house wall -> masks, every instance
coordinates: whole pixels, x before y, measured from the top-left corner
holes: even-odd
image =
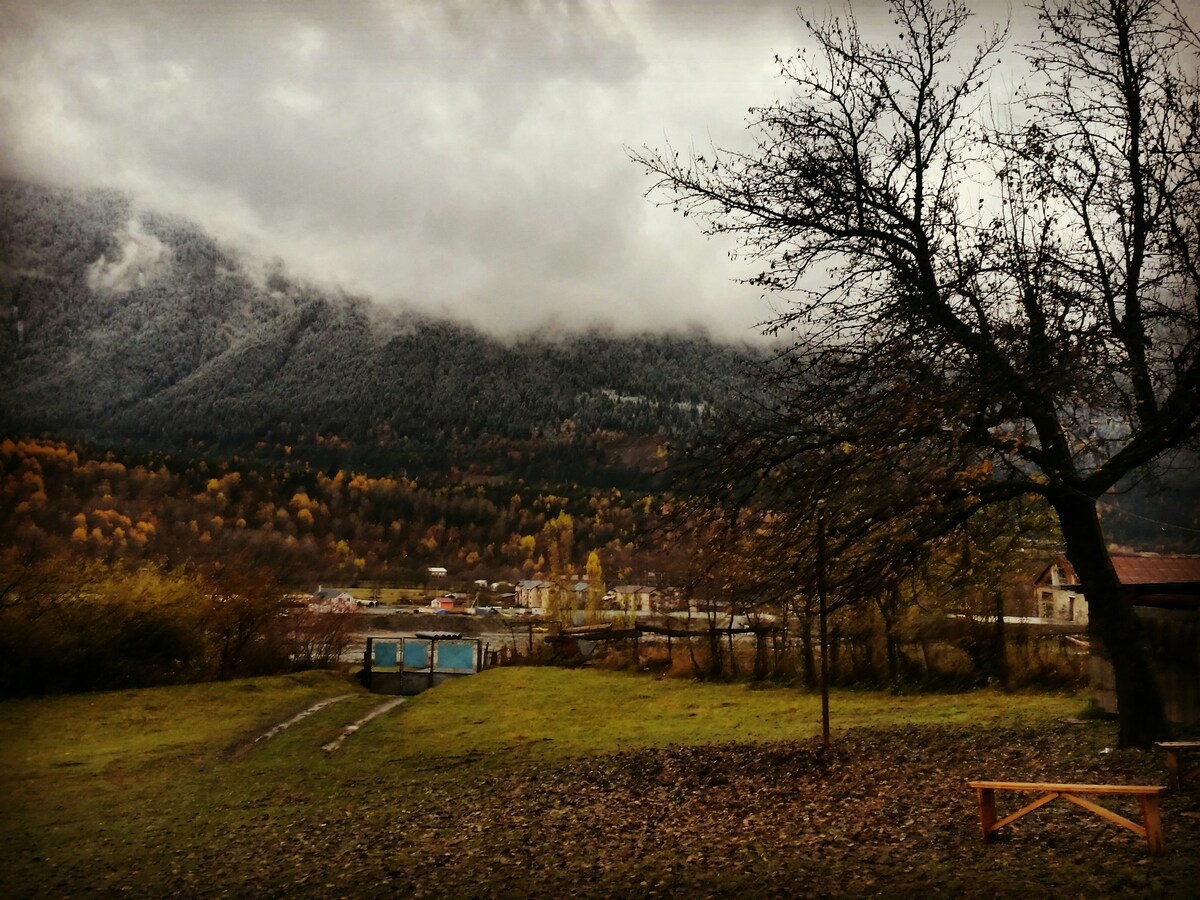
[[[1063,572],[1058,564],[1054,564],[1034,583],[1034,616],[1052,622],[1088,625],[1088,610],[1086,600],[1076,586],[1064,584]]]
[[[1037,616],[1050,621],[1088,625],[1088,607],[1084,595],[1076,589],[1046,585],[1038,585],[1035,590],[1035,607]]]
[[[620,609],[648,615],[654,611],[654,605],[657,591],[653,589],[635,590],[624,590],[616,589],[616,604]]]
[[[515,590],[515,601],[517,605],[534,609],[543,609],[547,606],[548,588],[544,586],[533,588],[518,585]]]

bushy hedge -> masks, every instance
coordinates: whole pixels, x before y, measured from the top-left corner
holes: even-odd
[[[0,695],[7,696],[141,687],[276,672],[335,663],[349,640],[353,614],[316,614],[287,606],[282,591],[269,583],[257,584],[250,578],[223,581],[183,570],[166,571],[150,566],[132,569],[92,562],[55,560],[32,563],[8,559],[0,563]]]

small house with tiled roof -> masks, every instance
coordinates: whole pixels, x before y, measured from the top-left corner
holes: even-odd
[[[362,604],[348,591],[341,588],[326,588],[320,585],[309,599],[309,607],[316,611],[331,612],[349,611]]]
[[[1193,609],[1200,605],[1200,556],[1144,554],[1112,554],[1111,559],[1115,572],[1129,601],[1136,606]],[[1046,565],[1033,584],[1036,617],[1055,623],[1069,623],[1086,626],[1088,622],[1088,608],[1077,575],[1067,559],[1061,556]]]

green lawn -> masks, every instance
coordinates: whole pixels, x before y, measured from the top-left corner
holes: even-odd
[[[528,873],[542,865],[528,837],[567,810],[556,801],[549,811],[525,814],[513,795],[536,799],[545,785],[566,784],[564,797],[591,792],[589,772],[625,772],[639,747],[663,760],[700,745],[803,741],[820,733],[820,696],[792,689],[701,683],[578,670],[510,668],[442,684],[362,727],[333,755],[319,748],[381,701],[341,675],[317,673],[225,683],[0,703],[0,897],[129,891],[139,895],[219,890],[235,894],[288,891],[386,894],[388,884],[408,885],[430,858],[439,866],[481,865],[483,873],[505,872],[519,861]],[[1057,730],[1085,708],[1082,696],[985,692],[897,697],[879,693],[836,691],[831,700],[834,740],[909,726],[943,726],[960,741],[973,732],[1035,734]],[[235,752],[267,729],[317,701],[346,693],[352,694],[243,754]],[[971,840],[970,805],[953,813],[952,831]],[[481,893],[516,896],[530,892],[528,887],[488,881]],[[480,884],[476,870],[446,872],[447,884]],[[1086,726],[1088,743],[1110,741],[1100,726]],[[462,844],[450,857],[436,849],[451,840]],[[589,800],[580,814],[605,809]]]
[[[312,672],[283,677],[248,679],[232,682],[7,701],[0,705],[0,784],[35,782],[49,776],[61,781],[65,771],[75,778],[89,778],[117,768],[152,767],[167,761],[209,756],[245,735],[264,731],[290,711],[301,709],[322,698],[359,690],[343,677],[327,672]]]
[[[362,742],[373,749],[385,747],[390,755],[419,765],[474,753],[496,755],[517,752],[542,758],[583,756],[633,748],[732,741],[794,740],[821,734],[820,695],[786,688],[751,689],[747,686],[637,677],[584,670],[509,668],[445,684],[413,701],[400,715],[391,717]],[[831,727],[834,732],[854,727],[911,724],[973,724],[1033,722],[1080,714],[1086,699],[1075,695],[1030,694],[1010,695],[988,691],[947,695],[930,694],[899,696],[863,691],[834,691],[831,700]]]

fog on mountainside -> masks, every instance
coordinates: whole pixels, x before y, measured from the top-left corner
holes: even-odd
[[[347,458],[420,468],[476,463],[503,469],[516,458],[508,442],[551,441],[604,464],[605,453],[627,454],[629,439],[682,443],[696,439],[731,393],[749,389],[754,351],[695,336],[584,333],[500,340],[465,325],[382,309],[367,301],[296,282],[277,265],[246,259],[184,220],[135,209],[123,195],[100,191],[81,192],[6,181],[0,185],[0,345],[4,357],[0,423],[10,430],[175,447],[202,442],[240,451],[258,444],[340,446]]]

